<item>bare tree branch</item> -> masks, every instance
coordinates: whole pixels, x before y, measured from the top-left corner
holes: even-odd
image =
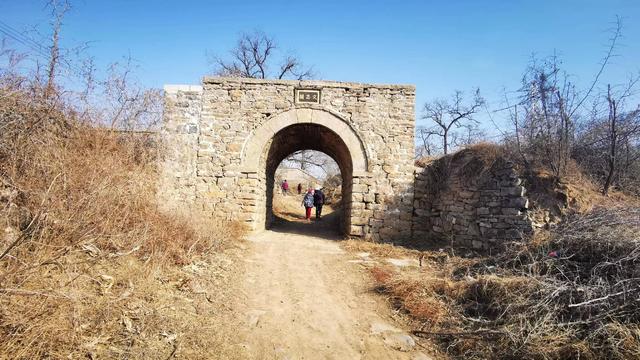
[[[276,61],[275,56],[278,49],[275,40],[264,33],[256,31],[252,33],[242,33],[236,45],[230,52],[230,59],[225,59],[215,56],[209,61],[214,64],[216,75],[221,76],[255,78],[275,78],[279,79],[294,78],[299,80],[311,78],[313,73],[311,68],[305,68],[299,59],[290,55],[285,57],[280,61],[280,65],[275,65]],[[278,68],[276,72],[271,73],[270,68]]]
[[[450,102],[446,100],[438,99],[431,102],[427,102],[424,106],[422,118],[433,122],[435,124],[431,128],[421,129],[421,133],[428,137],[433,136],[437,136],[442,138],[442,150],[444,154],[448,154],[451,143],[450,138],[452,134],[452,128],[462,128],[478,122],[473,117],[483,105],[485,101],[480,94],[480,90],[476,88],[472,101],[468,104],[464,104],[464,94],[460,91],[455,91]]]

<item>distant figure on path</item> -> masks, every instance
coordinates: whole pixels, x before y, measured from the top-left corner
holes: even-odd
[[[301,194],[302,189],[302,185],[300,182],[297,187],[298,194]]]
[[[305,207],[306,213],[306,219],[309,223],[311,220],[311,210],[314,206],[314,194],[313,189],[309,188],[302,201],[302,205]]]
[[[283,194],[287,194],[289,189],[289,185],[286,179],[285,179],[282,184],[281,186]]]
[[[316,218],[317,220],[321,218],[322,208],[325,201],[325,196],[320,187],[316,187],[314,194],[314,204],[316,208]]]

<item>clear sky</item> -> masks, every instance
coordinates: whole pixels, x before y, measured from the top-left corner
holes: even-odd
[[[424,102],[433,98],[448,96],[455,89],[468,90],[479,85],[492,110],[502,107],[502,89],[517,90],[521,76],[532,53],[544,57],[557,51],[577,85],[586,86],[597,71],[606,49],[611,27],[617,14],[624,20],[623,38],[616,57],[603,76],[603,86],[607,81],[618,83],[640,68],[640,0],[556,0],[376,1],[323,0],[319,1],[189,1],[75,0],[72,12],[67,16],[62,35],[67,46],[90,41],[89,53],[103,66],[129,53],[139,64],[138,78],[145,86],[158,87],[167,84],[199,83],[202,76],[212,71],[207,62],[206,51],[223,54],[234,45],[239,33],[257,29],[273,36],[285,51],[294,53],[308,65],[312,65],[322,79],[378,83],[409,83],[417,86],[417,115]],[[39,24],[45,30],[48,16],[41,0],[0,0],[0,20],[20,30]]]

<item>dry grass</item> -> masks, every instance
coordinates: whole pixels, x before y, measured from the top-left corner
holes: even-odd
[[[304,195],[293,194],[289,195],[284,195],[275,191],[274,190],[273,201],[273,205],[272,203],[274,213],[281,217],[290,221],[294,221],[301,220],[305,219],[305,210],[302,204],[302,199]]]
[[[398,258],[403,257],[419,257],[422,253],[419,251],[392,245],[394,244],[376,243],[350,239],[341,243],[342,247],[351,252],[367,252],[380,257],[394,257]]]
[[[174,355],[190,358],[210,358],[232,353],[228,346],[228,334],[218,330],[222,321],[233,321],[224,315],[230,279],[235,267],[222,252],[229,251],[231,242],[242,236],[243,230],[239,225],[207,222],[194,216],[188,219],[162,214],[155,205],[155,161],[158,149],[152,138],[141,136],[125,136],[80,122],[73,110],[59,103],[19,89],[1,88],[0,97],[0,219],[4,233],[0,235],[0,351],[0,357],[25,358],[167,358]]]
[[[640,209],[632,207],[618,208],[596,208],[585,215],[573,215],[556,228],[539,234],[531,243],[514,244],[504,253],[496,257],[462,259],[454,256],[436,257],[425,251],[426,266],[419,268],[395,268],[378,266],[371,270],[379,290],[389,296],[393,304],[416,320],[415,335],[437,341],[442,351],[455,358],[474,359],[634,359],[640,357],[640,257]],[[382,251],[369,251],[380,256],[398,255],[382,246]]]

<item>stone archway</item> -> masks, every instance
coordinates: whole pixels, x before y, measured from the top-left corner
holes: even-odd
[[[324,81],[304,81],[214,78],[206,77],[201,86],[166,86],[163,137],[167,152],[163,154],[159,186],[159,200],[164,208],[179,210],[188,214],[196,212],[214,217],[245,222],[256,231],[267,226],[268,186],[275,165],[291,152],[303,148],[316,149],[333,157],[339,165],[347,188],[345,203],[346,211],[345,231],[350,235],[384,241],[393,241],[410,238],[413,207],[413,187],[414,109],[415,87],[407,85],[379,85]],[[312,138],[321,145],[313,146],[293,141],[300,136]]]
[[[339,166],[342,179],[342,232],[348,234],[350,229],[352,196],[353,174],[362,174],[366,173],[367,160],[363,144],[354,130],[338,116],[323,109],[296,108],[273,116],[255,131],[245,142],[242,153],[242,170],[248,172],[255,172],[259,174],[259,178],[264,180],[259,183],[258,192],[265,194],[264,201],[260,201],[256,209],[256,222],[255,229],[269,228],[273,220],[272,206],[274,177],[275,171],[280,162],[293,152],[300,150],[315,150],[323,152],[333,158]]]

